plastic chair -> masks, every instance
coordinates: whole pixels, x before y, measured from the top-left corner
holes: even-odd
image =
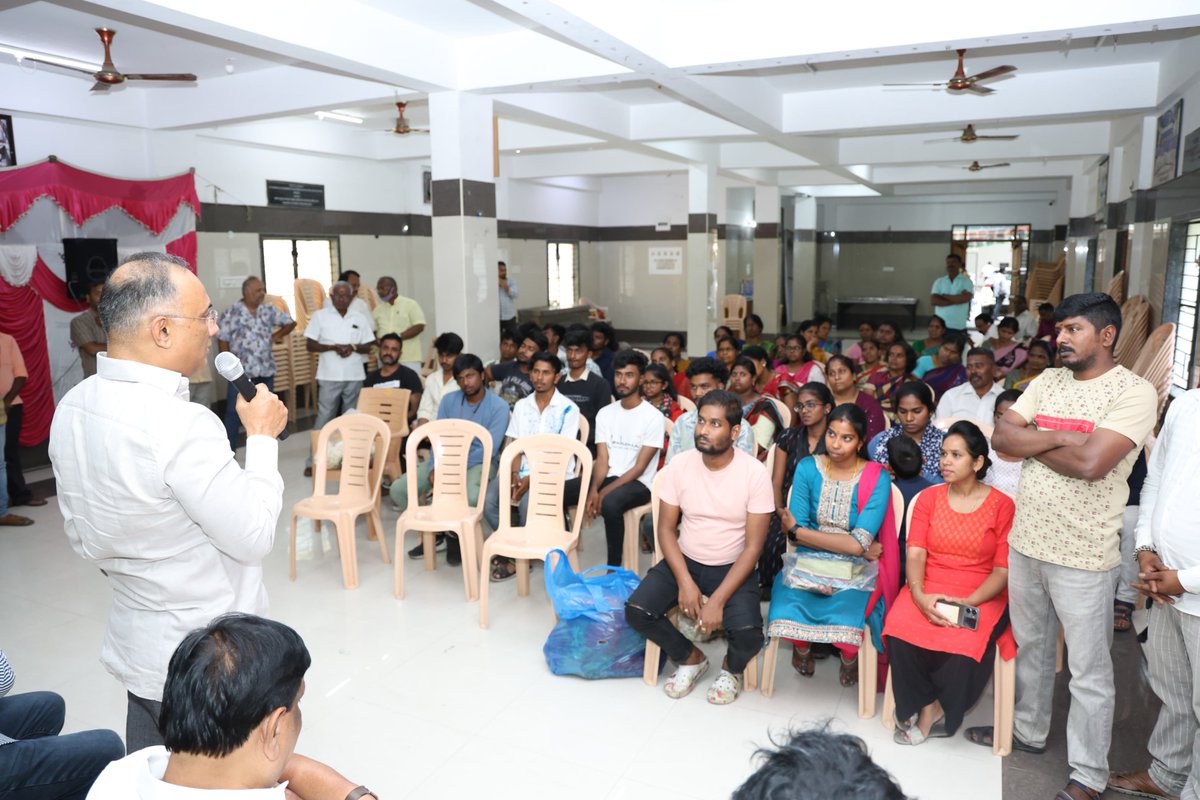
[[[681,408],[683,408],[685,412],[693,412],[697,410],[696,404],[694,400],[688,397],[678,396],[677,401]]]
[[[406,532],[421,532],[426,572],[436,568],[435,534],[444,530],[457,534],[460,543],[466,600],[474,600],[478,595],[476,554],[482,543],[482,517],[491,465],[492,439],[487,429],[476,423],[460,419],[438,419],[421,426],[408,439],[406,446],[408,506],[396,522],[396,553],[394,565],[394,596],[400,600],[404,598],[403,548]],[[421,506],[417,482],[418,446],[427,440],[434,458],[435,475],[431,503]],[[477,439],[481,443],[484,454],[476,503],[472,506],[468,501],[467,473],[470,450]]]
[[[529,595],[529,559],[545,560],[552,550],[562,549],[577,569],[575,552],[583,515],[577,514],[567,530],[564,526],[564,477],[571,457],[582,461],[581,486],[590,485],[593,464],[590,452],[578,441],[556,434],[539,434],[514,439],[503,451],[498,469],[499,495],[504,502],[500,510],[499,527],[483,544],[479,570],[480,628],[488,628],[489,564],[493,556],[516,558],[518,596]],[[529,468],[529,497],[525,525],[512,526],[509,499],[512,495],[512,474],[514,461],[525,455]]]
[[[743,295],[737,294],[724,295],[722,302],[722,324],[731,329],[736,337],[744,337],[744,325],[743,321],[747,313],[748,305],[747,300]]]
[[[652,483],[652,498],[650,503],[640,505],[626,511],[623,516],[624,531],[622,567],[640,574],[640,524],[642,519],[646,514],[651,513],[656,504],[653,497],[653,480]],[[669,439],[675,423],[669,419],[665,419],[665,435]]]
[[[377,388],[371,387],[361,389],[356,407],[358,412],[368,414],[383,420],[389,427],[392,438],[384,461],[383,475],[392,481],[401,475],[400,449],[404,440],[409,435],[408,410],[412,390],[395,388]]]
[[[787,428],[791,426],[793,417],[792,410],[779,398],[768,396],[775,407],[783,423],[783,428]]]
[[[643,679],[646,684],[656,687],[658,679],[661,659],[661,648],[654,642],[647,640],[644,661]],[[654,533],[654,550],[652,566],[658,564],[663,558],[658,537],[659,499],[658,494],[662,472],[658,472],[652,484],[652,518]],[[754,691],[758,686],[758,655],[748,664],[743,676],[743,687],[745,691]],[[679,613],[677,607],[669,612],[668,616],[674,621]]]
[[[386,564],[389,560],[379,509],[383,458],[371,458],[373,447],[379,452],[386,452],[391,435],[387,425],[377,418],[363,414],[347,414],[330,421],[320,431],[315,449],[314,472],[316,479],[313,496],[297,502],[292,509],[289,553],[290,559],[289,579],[296,580],[296,537],[298,516],[304,516],[318,522],[314,529],[319,530],[319,519],[329,519],[335,524],[345,589],[357,588],[358,582],[355,537],[355,524],[358,516],[368,514],[368,528],[379,538],[382,557]],[[337,495],[326,495],[327,451],[329,440],[335,433],[340,435],[344,443],[342,468],[339,473],[339,486]]]

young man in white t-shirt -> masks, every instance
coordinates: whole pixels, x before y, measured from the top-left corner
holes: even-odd
[[[596,456],[591,487],[585,508],[588,519],[600,515],[604,520],[607,542],[607,564],[618,567],[622,562],[625,511],[650,502],[651,485],[657,469],[658,450],[662,448],[665,432],[665,416],[640,396],[640,382],[647,363],[645,357],[636,351],[624,350],[617,353],[613,360],[614,385],[618,402],[606,406],[597,413],[595,438]]]
[[[633,628],[656,644],[679,666],[664,687],[670,698],[687,696],[710,666],[704,654],[683,635],[665,615],[677,604],[683,614],[697,621],[702,634],[724,628],[728,644],[725,663],[706,694],[710,703],[727,704],[736,699],[741,687],[739,676],[763,646],[763,629],[757,568],[774,505],[770,477],[762,464],[733,445],[743,421],[740,400],[730,392],[719,390],[706,393],[699,403],[694,449],[681,453],[665,468],[659,483],[658,539],[664,559],[652,568],[626,603],[626,619]]]

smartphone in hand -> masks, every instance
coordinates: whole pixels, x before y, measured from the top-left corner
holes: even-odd
[[[978,607],[938,600],[935,604],[935,610],[940,614],[953,623],[969,630],[976,630],[979,622],[979,611]]]

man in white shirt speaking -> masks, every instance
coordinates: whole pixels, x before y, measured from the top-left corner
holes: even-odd
[[[190,402],[187,376],[205,362],[217,317],[204,287],[182,259],[158,253],[139,253],[126,260],[110,278],[98,309],[108,338],[107,354],[98,354],[97,374],[76,385],[59,404],[52,425],[49,447],[67,536],[75,551],[104,571],[115,593],[100,659],[128,691],[126,745],[129,752],[161,742],[156,723],[170,654],[188,632],[229,611],[265,613],[267,603],[260,560],[272,549],[284,485],[277,468],[277,436],[287,423],[287,408],[261,384],[253,401],[237,400],[237,412],[248,434],[244,469],[235,461],[221,420],[207,408]]]

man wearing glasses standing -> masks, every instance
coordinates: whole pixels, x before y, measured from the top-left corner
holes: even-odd
[[[77,553],[104,571],[115,593],[100,659],[128,691],[126,745],[129,752],[161,742],[157,722],[169,657],[186,633],[229,611],[265,614],[267,603],[260,560],[270,551],[282,503],[283,481],[277,469],[277,436],[287,423],[287,408],[261,384],[253,401],[237,400],[237,412],[248,434],[244,470],[233,457],[222,422],[208,409],[190,402],[187,378],[206,360],[217,317],[204,287],[181,258],[151,252],[132,255],[110,276],[98,308],[108,341],[107,352],[97,355],[97,374],[76,385],[59,404],[51,427],[50,450],[67,537]]]

